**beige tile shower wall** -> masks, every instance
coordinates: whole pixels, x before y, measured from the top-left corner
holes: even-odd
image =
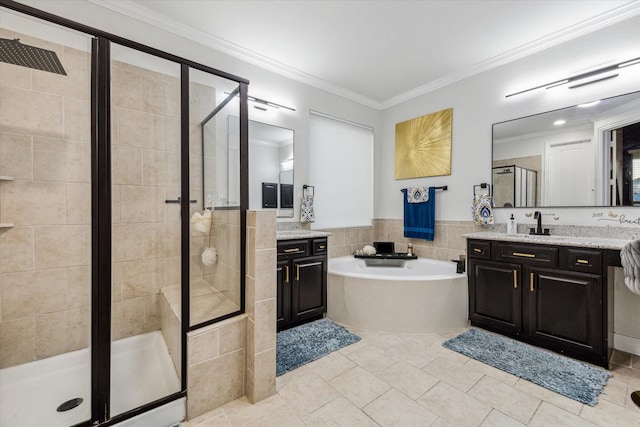
[[[247,216],[247,262],[246,285],[247,339],[246,379],[245,394],[252,403],[258,402],[276,393],[276,310],[277,306],[276,299],[277,289],[276,280],[277,246],[276,235],[276,211],[248,211]]]
[[[352,255],[355,250],[361,249],[366,245],[371,245],[375,241],[391,241],[395,243],[395,251],[400,252],[406,252],[408,243],[412,243],[416,254],[421,257],[445,260],[456,259],[466,252],[466,240],[460,236],[465,233],[485,230],[469,221],[436,221],[435,241],[428,241],[420,239],[408,239],[403,236],[403,219],[373,219],[373,227],[361,227],[321,230],[331,233],[328,240],[330,258]]]
[[[88,53],[54,44],[0,28],[0,37],[12,39],[19,38],[22,43],[55,51],[69,75],[64,76],[0,62],[0,175],[13,177],[14,181],[0,181],[0,223],[14,223],[16,227],[0,229],[0,369],[86,347],[89,342],[90,321],[89,308],[91,242],[90,237],[91,206],[90,191],[90,58]]]
[[[178,204],[167,204],[164,200],[177,199],[180,193],[180,79],[114,60],[112,66],[112,129],[113,253],[112,340],[160,329],[160,288],[180,283],[180,208]]]
[[[191,419],[244,395],[253,403],[275,394],[276,340],[276,220],[274,211],[249,211],[247,215],[247,247],[246,290],[245,294],[246,308],[245,314],[190,332],[187,338],[188,356],[187,417]]]
[[[190,332],[187,336],[188,361],[187,366],[187,417],[191,419],[221,406],[235,399],[244,395],[245,383],[245,367],[247,336],[247,315],[242,315]]]

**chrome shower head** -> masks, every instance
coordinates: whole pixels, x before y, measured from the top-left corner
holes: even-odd
[[[62,65],[54,51],[44,49],[22,44],[19,39],[13,39],[0,38],[0,62],[4,62],[16,65],[63,75],[67,75]]]

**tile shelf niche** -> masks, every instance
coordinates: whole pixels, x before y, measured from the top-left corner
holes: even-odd
[[[12,228],[16,225],[13,223],[0,223],[0,229]],[[4,176],[0,175],[0,181],[12,181],[15,179],[12,177],[8,176]]]

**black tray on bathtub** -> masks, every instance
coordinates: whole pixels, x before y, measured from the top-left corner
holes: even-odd
[[[362,255],[354,255],[355,258],[370,259],[395,259],[410,260],[419,258],[415,255],[407,255],[407,253],[395,253],[391,254],[384,254]]]

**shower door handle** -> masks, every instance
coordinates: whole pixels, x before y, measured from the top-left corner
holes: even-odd
[[[181,197],[176,198],[178,199],[169,199],[165,200],[165,203],[180,203],[181,201]],[[197,201],[196,199],[192,199],[188,201],[193,204],[193,203],[197,203]]]

